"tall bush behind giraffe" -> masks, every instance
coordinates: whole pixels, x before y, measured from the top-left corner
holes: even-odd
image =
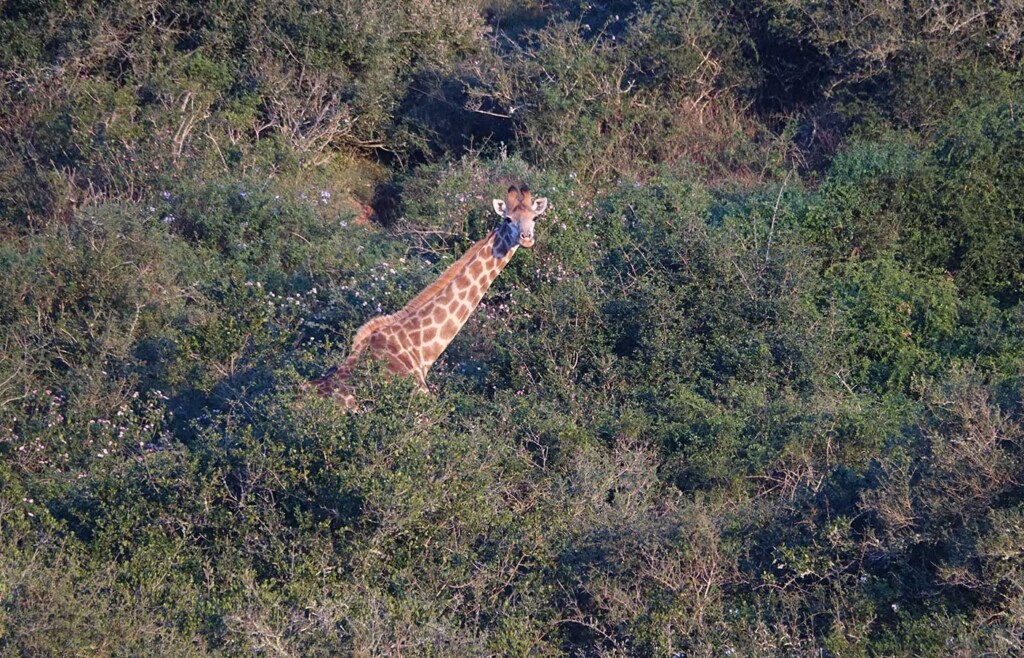
[[[805,2],[317,2],[285,9],[278,3],[9,3],[0,8],[0,268],[0,655],[81,655],[1014,655],[1022,644],[1021,408],[1024,336],[1019,99],[1019,10],[1011,3],[865,3],[840,16]],[[490,201],[521,180],[550,201],[530,250],[519,250],[430,371],[429,395],[374,361],[360,362],[353,384],[360,414],[296,391],[346,355],[360,325],[400,309],[499,224]]]

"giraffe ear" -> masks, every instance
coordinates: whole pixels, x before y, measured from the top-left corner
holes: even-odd
[[[506,204],[504,200],[498,199],[493,199],[492,201],[494,210],[499,216],[504,217],[506,209]]]
[[[544,213],[547,208],[548,204],[548,199],[544,197],[540,197],[533,200],[532,207],[536,215]]]

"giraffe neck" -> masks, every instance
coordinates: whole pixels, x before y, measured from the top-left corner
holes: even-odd
[[[484,239],[476,243],[435,281],[417,295],[402,309],[391,315],[373,318],[357,330],[349,355],[343,363],[311,383],[322,395],[334,397],[349,407],[355,406],[355,399],[347,382],[362,353],[368,349],[377,356],[387,358],[389,369],[396,373],[414,375],[419,381],[421,388],[426,389],[425,377],[428,370],[463,326],[490,286],[518,249],[518,229],[506,222]]]
[[[495,245],[501,243],[501,231],[495,231],[472,247],[465,256],[450,267],[435,284],[441,284],[427,299],[420,299],[422,293],[401,311],[395,315],[397,321],[411,338],[411,344],[419,347],[418,353],[411,354],[424,375],[461,329],[492,283],[505,267],[517,249],[517,245],[509,246],[501,258],[495,257]],[[429,292],[433,285],[423,292]]]

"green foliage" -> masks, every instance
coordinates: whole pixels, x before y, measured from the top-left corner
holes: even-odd
[[[846,330],[835,337],[849,348],[852,356],[849,366],[851,384],[864,384],[880,392],[905,390],[922,386],[947,372],[949,367],[948,346],[957,323],[957,292],[952,282],[940,273],[913,275],[891,260],[851,261],[830,272],[838,287],[829,297],[829,315],[838,316],[840,325]]]
[[[582,18],[552,22],[521,37],[522,46],[475,74],[482,82],[469,92],[474,102],[512,121],[524,151],[538,161],[576,172],[586,180],[610,180],[649,175],[664,163],[692,169],[704,177],[716,177],[724,171],[748,173],[778,164],[778,154],[772,152],[768,137],[736,109],[739,100],[729,89],[743,84],[750,75],[741,61],[742,39],[715,2],[658,2],[618,8],[582,4]]]
[[[804,224],[829,259],[841,259],[855,252],[868,259],[889,252],[914,268],[938,267],[954,275],[958,286],[968,293],[982,293],[1009,304],[1018,301],[1023,288],[1020,255],[1024,246],[1017,206],[1022,177],[1016,164],[1023,137],[1013,114],[1013,101],[980,102],[940,125],[932,141],[923,148],[912,146],[913,138],[892,136],[881,142],[859,141],[838,157],[819,192],[820,196],[809,208]]]
[[[382,150],[401,156],[425,147],[417,124],[396,115],[401,103],[420,94],[412,84],[424,71],[440,76],[485,48],[483,19],[475,4],[412,0],[398,3],[325,2],[294,7],[273,2],[198,4],[172,1],[154,9],[136,2],[113,6],[89,2],[73,11],[43,3],[17,3],[5,7],[2,28],[6,38],[0,59],[6,74],[0,105],[4,106],[0,145],[6,157],[0,189],[0,212],[29,225],[71,212],[74,203],[105,198],[138,200],[153,188],[170,182],[250,170],[283,171],[331,162],[339,150],[351,152]]]
[[[1020,48],[1022,7],[1016,3],[996,5],[981,0],[947,4],[916,0],[902,4],[868,1],[840,11],[834,4],[800,0],[773,0],[762,3],[769,23],[767,31],[784,48],[779,48],[780,80],[786,86],[804,83],[810,90],[787,89],[800,94],[832,96],[854,112],[886,115],[905,125],[925,126],[948,113],[951,100],[964,101],[979,94],[994,95],[1012,88],[1012,80],[1019,74],[1018,59]],[[775,55],[772,41],[765,41],[761,46],[769,57]]]
[[[1024,640],[1023,483],[1024,277],[1016,6],[861,3],[847,11],[809,2],[378,2],[58,3],[27,0],[0,5],[0,607],[0,655],[106,656],[397,655],[610,656],[1015,654]],[[358,325],[404,304],[497,223],[490,200],[520,181],[550,200],[533,249],[520,249],[428,377],[429,393],[365,360],[354,375],[355,413],[309,394],[301,385],[344,357]]]

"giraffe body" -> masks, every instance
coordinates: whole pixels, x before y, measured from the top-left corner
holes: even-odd
[[[494,209],[505,221],[485,238],[476,243],[435,281],[394,314],[373,318],[358,329],[348,357],[340,366],[331,369],[322,377],[312,382],[321,395],[331,397],[350,408],[356,404],[348,381],[359,359],[366,353],[385,360],[389,371],[415,377],[421,390],[426,390],[426,374],[468,319],[492,283],[508,263],[519,246],[533,247],[534,218],[547,208],[547,200],[543,198],[534,199],[527,188],[518,189],[514,186],[509,188],[505,200],[494,199]]]

